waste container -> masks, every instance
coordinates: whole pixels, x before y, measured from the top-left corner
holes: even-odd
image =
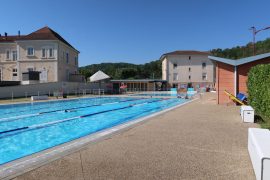
[[[242,107],[241,105],[241,117],[243,121],[243,122],[254,123],[254,110],[251,106],[247,106],[243,105]]]

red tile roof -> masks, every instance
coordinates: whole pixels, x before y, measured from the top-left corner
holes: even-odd
[[[3,42],[13,42],[19,40],[58,40],[64,43],[72,48],[76,50],[71,44],[70,44],[62,37],[57,33],[50,28],[46,26],[38,30],[27,35],[15,36],[1,36],[0,39],[0,43]]]
[[[6,36],[8,37],[4,36],[0,36],[0,42],[13,42],[22,38],[24,36]]]

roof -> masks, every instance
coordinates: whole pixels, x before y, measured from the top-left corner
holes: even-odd
[[[120,79],[118,80],[111,80],[111,82],[141,82],[145,83],[150,82],[168,82],[166,80],[156,79],[121,79],[123,80]]]
[[[100,81],[105,79],[109,79],[111,77],[109,76],[103,72],[99,70],[99,71],[94,74],[90,77],[90,82]]]
[[[212,56],[208,56],[209,59],[212,60],[220,62],[234,66],[238,66],[244,64],[255,61],[269,57],[270,57],[270,53],[264,53],[266,54],[255,55],[257,56],[252,56],[244,58],[238,59],[237,60],[224,58]]]
[[[177,50],[179,51],[175,51],[163,54],[160,58],[160,60],[163,60],[166,56],[171,55],[210,55],[211,53],[207,51],[203,51],[187,50]]]
[[[166,55],[210,55],[210,52],[206,51],[201,51],[189,50],[185,50],[181,51],[180,50],[171,52],[163,54]]]
[[[16,35],[18,36],[6,36],[8,37],[4,36],[0,36],[0,42],[13,42],[20,39],[24,37],[25,36],[20,36]]]
[[[13,42],[21,40],[58,40],[62,42],[72,48],[76,50],[77,51],[74,47],[70,44],[62,37],[56,32],[47,26],[44,27],[38,30],[27,35],[7,36],[1,36],[0,38],[0,42]]]

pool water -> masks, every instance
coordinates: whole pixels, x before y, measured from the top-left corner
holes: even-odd
[[[146,93],[144,94],[133,94],[130,96],[170,96],[177,97],[177,94],[169,93]]]
[[[159,96],[160,97],[176,97],[179,95],[175,93],[144,93],[140,94],[133,94],[129,96],[148,96],[148,97],[150,96],[155,97]],[[190,98],[196,94],[195,91],[191,91],[193,92],[181,93],[179,94],[183,94],[185,96],[187,95],[188,98]]]
[[[0,106],[0,155],[0,165],[14,160],[70,141],[96,132],[108,128],[166,109],[186,102],[188,100],[172,98],[174,99],[153,98],[149,99],[145,98],[136,98],[132,97],[128,98],[110,97],[103,97],[99,98],[84,98],[73,100],[58,101],[38,103],[33,103],[14,105],[8,105]]]

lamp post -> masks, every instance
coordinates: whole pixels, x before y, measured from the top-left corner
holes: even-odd
[[[252,30],[253,38],[253,55],[256,55],[256,49],[255,45],[256,47],[255,42],[256,41],[255,38],[256,34],[260,32],[261,31],[265,30],[270,29],[270,25],[269,27],[267,27],[257,30],[256,27],[255,28],[254,26],[249,29]]]

